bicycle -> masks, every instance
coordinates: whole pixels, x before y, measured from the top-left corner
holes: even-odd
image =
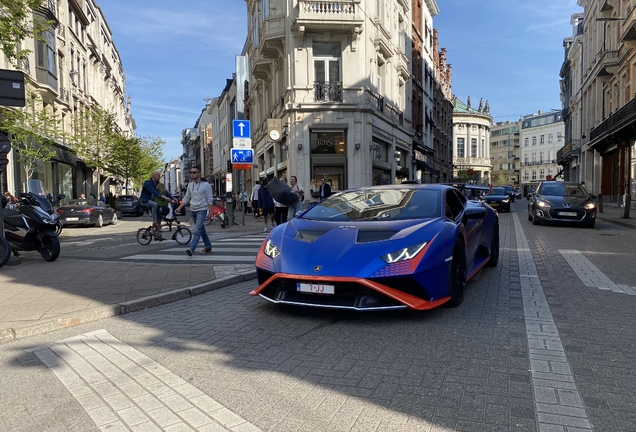
[[[178,244],[183,245],[190,243],[192,237],[192,233],[190,229],[180,223],[175,215],[173,220],[168,220],[162,217],[161,227],[157,228],[152,225],[146,228],[140,228],[137,232],[137,241],[142,245],[148,245],[153,240],[162,241],[167,239],[163,237],[163,232],[172,232],[173,223],[176,223],[176,229],[172,235],[170,240],[175,240]]]

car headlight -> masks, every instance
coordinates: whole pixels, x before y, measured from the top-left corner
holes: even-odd
[[[508,203],[510,201],[509,198],[507,198],[501,201],[504,203]]]
[[[388,254],[381,256],[381,259],[390,264],[393,263],[409,260],[413,258],[426,246],[428,242],[418,244],[404,248]]]
[[[595,208],[595,204],[591,202],[589,203],[588,203],[583,207],[587,210],[591,210]]]
[[[269,239],[268,239],[265,246],[264,251],[265,255],[273,259],[280,255],[280,251],[273,242]]]
[[[550,206],[546,202],[537,200],[537,205],[542,208],[549,208]]]

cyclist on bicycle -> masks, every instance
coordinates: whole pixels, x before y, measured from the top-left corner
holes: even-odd
[[[172,196],[169,192],[165,191],[163,195],[157,190],[157,185],[158,185],[162,175],[161,171],[158,170],[153,172],[150,179],[144,182],[139,201],[142,206],[150,210],[153,220],[153,225],[156,229],[160,229],[161,219],[158,212],[158,205],[153,198],[158,197],[163,198],[165,196],[172,198]]]

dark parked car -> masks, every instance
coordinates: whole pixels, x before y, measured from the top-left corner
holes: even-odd
[[[526,196],[526,197],[529,201],[531,197],[535,194],[536,190],[537,189],[533,187],[531,188],[530,188]]]
[[[143,208],[139,202],[137,197],[133,195],[122,195],[117,198],[117,202],[120,208],[123,216],[124,215],[130,214],[138,216],[142,216],[144,212]]]
[[[502,187],[492,188],[492,192],[486,195],[482,196],[482,201],[483,201],[495,209],[502,211],[510,212],[510,198],[506,190]]]
[[[588,192],[580,183],[549,181],[544,181],[539,186],[533,196],[529,198],[528,207],[528,220],[532,221],[535,226],[542,222],[577,223],[589,228],[594,228],[596,217],[596,207],[593,200],[596,197]]]
[[[115,210],[104,203],[95,199],[79,199],[77,200],[71,200],[68,204],[61,207],[57,210],[59,220],[62,222],[63,226],[86,225],[101,227],[105,224],[117,224],[117,216]]]
[[[513,186],[507,185],[503,185],[505,186],[500,186],[505,189],[506,192],[509,197],[511,202],[513,202],[515,201],[515,197],[514,190]]]
[[[518,189],[514,189],[514,195],[515,199],[521,199],[521,193],[519,189],[517,188]]]

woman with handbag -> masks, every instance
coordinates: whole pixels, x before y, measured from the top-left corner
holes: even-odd
[[[319,203],[320,199],[320,189],[317,185],[316,183],[316,179],[312,179],[310,185],[310,207],[313,207]]]

